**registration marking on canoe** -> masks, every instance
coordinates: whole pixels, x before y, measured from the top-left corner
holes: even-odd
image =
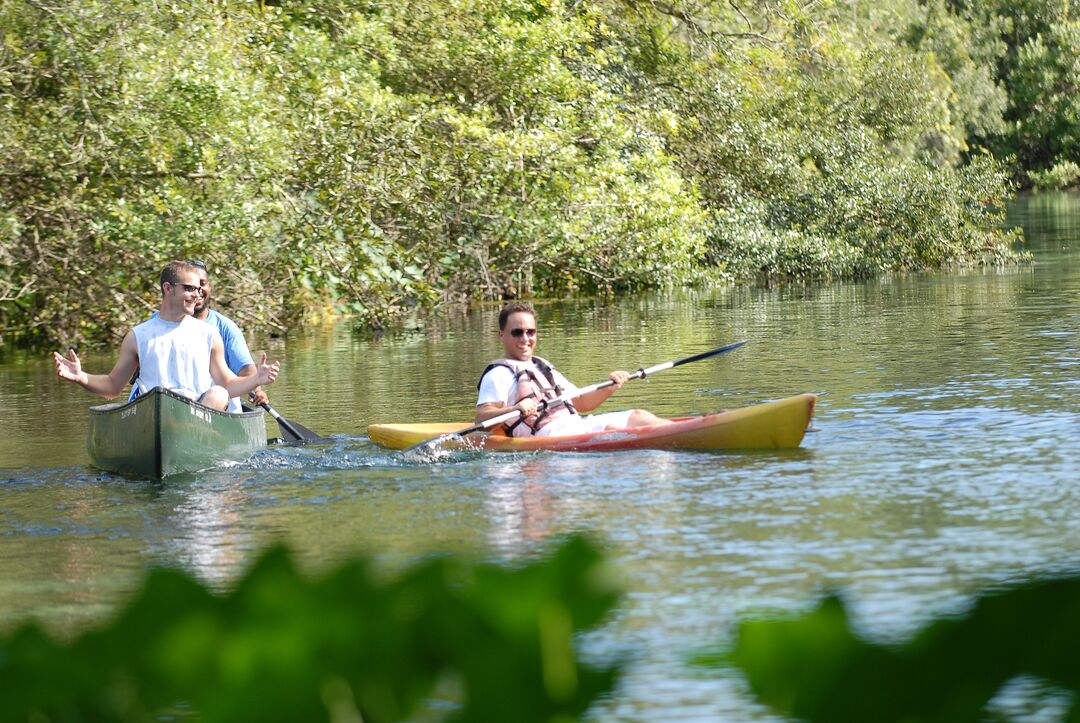
[[[210,415],[209,411],[200,410],[193,406],[189,407],[192,416],[196,417],[208,424],[212,424],[212,415]]]
[[[620,431],[605,432],[591,438],[590,441],[597,442],[620,441],[634,439],[638,436],[637,434]]]
[[[132,416],[136,415],[139,407],[134,405],[129,408],[121,411],[120,414],[120,419],[122,420]]]

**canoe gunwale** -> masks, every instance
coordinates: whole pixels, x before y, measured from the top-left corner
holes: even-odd
[[[113,402],[92,406],[88,409],[91,413],[100,414],[118,413],[153,398],[155,394],[170,397],[185,404],[192,406],[216,416],[231,418],[238,418],[258,416],[262,416],[263,412],[259,410],[248,411],[236,413],[219,410],[206,406],[200,402],[163,387],[158,386],[143,393],[132,400],[121,402]]]

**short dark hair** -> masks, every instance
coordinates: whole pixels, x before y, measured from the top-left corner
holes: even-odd
[[[163,287],[164,283],[177,284],[179,281],[179,275],[183,272],[194,272],[198,273],[199,267],[187,261],[171,261],[161,271],[159,279],[159,287]]]
[[[500,331],[504,330],[507,322],[510,316],[515,313],[528,313],[536,320],[536,314],[534,308],[529,304],[525,302],[513,302],[508,304],[500,311],[499,318],[499,327]]]

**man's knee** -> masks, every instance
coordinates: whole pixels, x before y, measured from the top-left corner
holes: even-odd
[[[661,424],[667,424],[670,420],[659,417],[649,411],[641,409],[633,409],[628,421],[628,426],[651,426]]]
[[[227,390],[220,386],[215,385],[208,390],[200,397],[199,402],[208,407],[223,411],[227,410],[229,402],[229,398]]]

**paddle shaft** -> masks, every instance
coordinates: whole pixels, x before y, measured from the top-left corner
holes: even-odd
[[[647,368],[640,369],[630,374],[628,379],[639,379],[678,366],[716,356],[732,351],[748,342],[744,340],[677,360],[666,362]],[[415,445],[411,449],[436,443],[451,437],[462,436],[479,431],[485,431],[515,419],[521,415],[520,410],[515,410],[490,418],[471,427],[452,433],[438,436]],[[537,406],[537,412],[565,404],[573,399],[607,387],[614,386],[615,382],[609,379],[592,385],[576,389],[572,392],[565,392],[554,399],[541,401]]]
[[[277,421],[279,425],[298,440],[303,440],[304,436],[297,431],[289,421],[280,415],[271,407],[269,403],[264,403],[259,405],[261,407],[266,411]]]
[[[647,368],[642,368],[629,374],[628,381],[632,379],[642,379],[648,376],[674,367],[719,355],[734,350],[747,342],[745,340],[677,360],[666,362]],[[557,406],[563,405],[575,398],[615,385],[615,381],[607,380],[577,389],[572,393],[565,393],[553,399],[540,402],[537,406],[538,412]],[[516,410],[483,422],[484,429],[489,429],[499,424],[511,421],[522,413]]]

